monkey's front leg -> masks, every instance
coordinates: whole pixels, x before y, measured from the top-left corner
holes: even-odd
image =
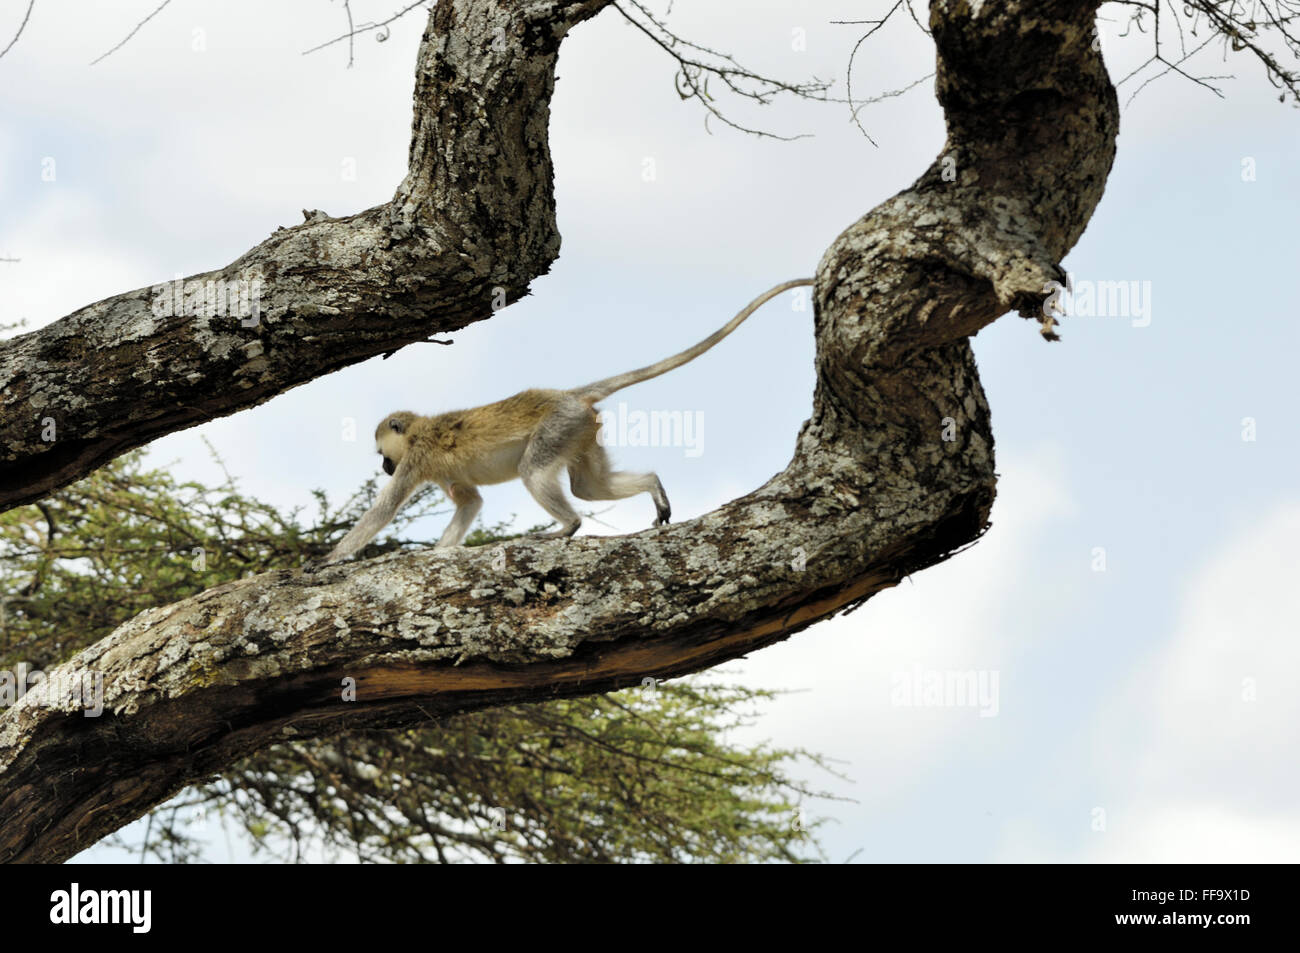
[[[475,487],[453,482],[450,486],[443,488],[447,496],[455,503],[457,508],[450,522],[439,541],[435,544],[435,548],[453,547],[460,544],[483,505],[482,497]]]
[[[384,487],[374,505],[344,537],[324,560],[310,563],[305,567],[306,571],[313,572],[327,565],[340,561],[363,547],[391,521],[402,504],[419,485],[420,481],[414,478],[410,466],[399,465],[390,481]]]

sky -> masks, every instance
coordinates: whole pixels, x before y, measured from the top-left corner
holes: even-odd
[[[973,343],[993,417],[1000,482],[990,531],[972,548],[839,617],[709,674],[783,691],[741,738],[823,753],[844,777],[801,767],[810,784],[845,799],[807,802],[829,860],[863,862],[1300,861],[1299,677],[1300,459],[1295,408],[1296,307],[1284,287],[1299,263],[1300,112],[1280,103],[1251,61],[1213,51],[1197,62],[1202,73],[1236,73],[1219,96],[1173,74],[1132,95],[1147,72],[1121,86],[1120,147],[1104,198],[1066,264],[1076,289],[1057,344],[1045,344],[1032,323],[1008,314]],[[255,408],[156,441],[148,458],[184,479],[219,480],[202,440],[211,441],[246,491],[283,507],[308,505],[313,487],[343,498],[376,472],[369,427],[395,408],[432,412],[489,402],[529,386],[566,387],[639,366],[697,341],[768,286],[809,273],[841,230],[915,179],[943,146],[943,121],[930,81],[859,113],[876,146],[851,124],[846,104],[718,102],[735,120],[799,140],[761,139],[725,128],[674,93],[671,60],[610,9],[574,30],[562,47],[551,127],[562,254],[526,299],[453,336],[454,347],[417,346],[328,375]],[[0,62],[0,258],[0,316],[0,323],[25,318],[33,329],[110,295],[223,266],[310,208],[340,216],[388,201],[405,171],[414,56],[425,18],[418,10],[393,24],[386,42],[359,36],[350,69],[346,43],[301,55],[346,28],[340,3],[174,0],[110,58],[90,66],[158,4],[152,0],[94,4],[38,0],[24,35]],[[691,446],[613,446],[620,467],[659,472],[681,522],[746,493],[786,466],[811,405],[813,341],[809,315],[771,304],[704,359],[610,399],[611,411],[682,411],[699,425]],[[830,78],[843,95],[850,53],[864,28],[831,21],[878,16],[890,3],[676,0],[669,20],[679,33],[785,79]],[[933,71],[931,41],[901,16],[859,48],[851,74],[855,97],[902,88]],[[1117,81],[1149,55],[1149,33],[1121,36],[1123,7],[1109,4],[1100,23],[1103,53]],[[518,484],[485,488],[484,519],[540,523],[543,514]],[[583,532],[631,532],[651,524],[653,505],[643,496],[614,506]],[[353,0],[355,22],[382,20],[402,4]],[[7,42],[26,4],[0,7],[0,43]],[[214,835],[210,860],[244,857]],[[117,859],[121,852],[97,846],[79,859]],[[1096,307],[1122,286],[1128,307]]]

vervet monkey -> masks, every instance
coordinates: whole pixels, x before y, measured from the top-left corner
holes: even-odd
[[[594,404],[617,391],[661,375],[702,355],[734,330],[761,305],[784,291],[813,284],[813,279],[799,279],[780,284],[757,297],[723,327],[694,346],[660,362],[568,391],[532,389],[487,406],[424,417],[404,410],[389,415],[378,425],[375,436],[384,471],[392,477],[373,506],[323,561],[328,565],[355,553],[391,521],[404,500],[427,481],[438,484],[457,509],[436,547],[451,547],[461,543],[483,503],[477,487],[521,478],[528,491],[560,525],[555,532],[541,534],[545,539],[573,536],[582,522],[560,485],[560,473],[567,468],[572,493],[583,500],[614,500],[649,492],[658,511],[654,527],[669,522],[671,507],[659,478],[653,473],[615,472],[597,438],[599,423]]]

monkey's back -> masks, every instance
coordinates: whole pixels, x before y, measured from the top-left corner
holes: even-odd
[[[448,481],[479,485],[501,483],[517,477],[519,463],[530,439],[537,433],[544,421],[571,398],[567,391],[530,389],[497,402],[470,409],[450,412],[428,418],[424,439],[443,464],[437,468],[447,475]]]

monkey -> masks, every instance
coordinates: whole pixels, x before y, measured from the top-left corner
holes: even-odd
[[[651,365],[570,390],[530,389],[489,405],[427,417],[404,410],[387,415],[376,428],[375,439],[384,472],[391,477],[375,503],[322,561],[307,567],[312,570],[340,561],[360,549],[391,521],[400,507],[422,484],[436,483],[457,509],[434,548],[459,546],[484,503],[477,487],[521,479],[527,490],[558,524],[556,531],[538,534],[543,538],[566,538],[577,532],[582,521],[563,491],[559,475],[567,469],[572,494],[583,500],[617,500],[648,492],[656,508],[655,528],[670,522],[670,503],[657,474],[615,471],[598,437],[599,422],[595,404],[621,389],[660,376],[697,358],[723,340],[764,303],[784,291],[815,283],[811,277],[784,282],[758,296],[720,329],[688,349]]]

